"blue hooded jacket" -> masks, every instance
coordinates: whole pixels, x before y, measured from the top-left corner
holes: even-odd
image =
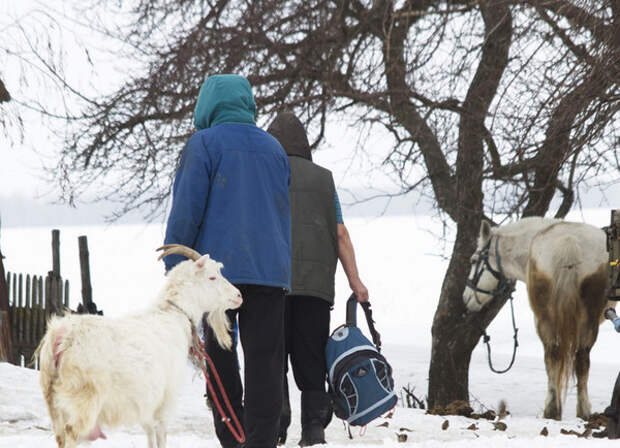
[[[246,79],[237,75],[217,75],[208,77],[201,88],[194,113],[194,122],[198,131],[189,139],[184,148],[174,182],[172,206],[167,225],[165,243],[184,244],[223,263],[223,274],[232,284],[251,284],[290,288],[290,211],[288,191],[290,172],[287,155],[276,139],[256,126],[254,121],[255,105],[250,85]],[[164,259],[167,271],[184,258],[171,254]]]

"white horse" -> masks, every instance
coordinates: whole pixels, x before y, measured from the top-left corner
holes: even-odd
[[[615,306],[615,302],[608,302],[605,295],[608,259],[605,231],[587,224],[535,217],[530,217],[499,227],[492,227],[488,221],[482,221],[476,253],[471,257],[472,267],[463,298],[469,311],[478,311],[492,299],[496,290],[508,281],[518,280],[526,282],[530,304],[534,312],[537,332],[544,346],[545,362],[548,379],[548,388],[543,417],[560,420],[562,415],[562,404],[569,378],[574,372],[577,380],[577,416],[585,420],[590,416],[591,408],[587,388],[590,360],[589,353],[596,340],[606,306]]]

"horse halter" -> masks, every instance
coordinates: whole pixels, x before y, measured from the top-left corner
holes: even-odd
[[[499,237],[495,236],[495,253],[497,265],[497,270],[490,265],[489,258],[490,245],[493,238],[492,236],[480,251],[476,263],[473,278],[467,279],[466,284],[474,293],[474,298],[479,305],[482,305],[477,293],[481,293],[490,295],[494,298],[498,296],[503,296],[511,293],[514,289],[514,281],[509,280],[505,275],[502,267],[499,249]],[[499,282],[494,290],[487,290],[479,287],[478,283],[482,275],[485,270],[489,271]]]
[[[518,343],[518,331],[515,320],[512,294],[515,289],[515,281],[508,279],[505,275],[502,267],[499,249],[499,237],[495,236],[495,253],[497,265],[497,270],[492,267],[489,262],[489,253],[492,237],[487,242],[484,247],[480,250],[476,264],[473,279],[468,278],[466,283],[468,287],[472,289],[476,301],[479,305],[483,305],[479,299],[477,294],[478,292],[491,295],[493,299],[497,297],[506,297],[510,300],[512,324],[514,332],[513,337],[514,342],[512,358],[508,366],[502,370],[497,370],[493,365],[491,358],[490,336],[486,332],[484,328],[481,329],[483,340],[487,348],[488,363],[491,371],[495,373],[500,374],[507,372],[513,365],[515,360]],[[485,269],[489,271],[499,282],[495,289],[491,291],[483,289],[477,286],[481,276]]]

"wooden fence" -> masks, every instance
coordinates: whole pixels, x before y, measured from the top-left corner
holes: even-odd
[[[34,352],[46,330],[46,323],[52,313],[62,314],[64,310],[69,308],[69,282],[51,274],[44,278],[42,276],[17,274],[8,272],[6,280],[9,292],[9,322],[11,346],[11,357],[8,361],[17,365],[28,365],[32,359]]]
[[[48,319],[53,314],[63,314],[71,311],[69,304],[69,281],[61,278],[60,269],[59,230],[52,230],[52,270],[45,276],[29,275],[9,273],[5,276],[1,258],[0,257],[0,361],[7,361],[17,365],[37,367],[31,364],[34,352],[45,332]],[[79,236],[79,251],[82,286],[82,301],[75,310],[79,313],[103,314],[92,300],[92,288],[90,283],[89,256],[86,236]]]

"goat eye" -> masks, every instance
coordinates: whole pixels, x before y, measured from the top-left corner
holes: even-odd
[[[209,277],[209,280],[213,280],[212,281],[216,280],[216,277]]]

